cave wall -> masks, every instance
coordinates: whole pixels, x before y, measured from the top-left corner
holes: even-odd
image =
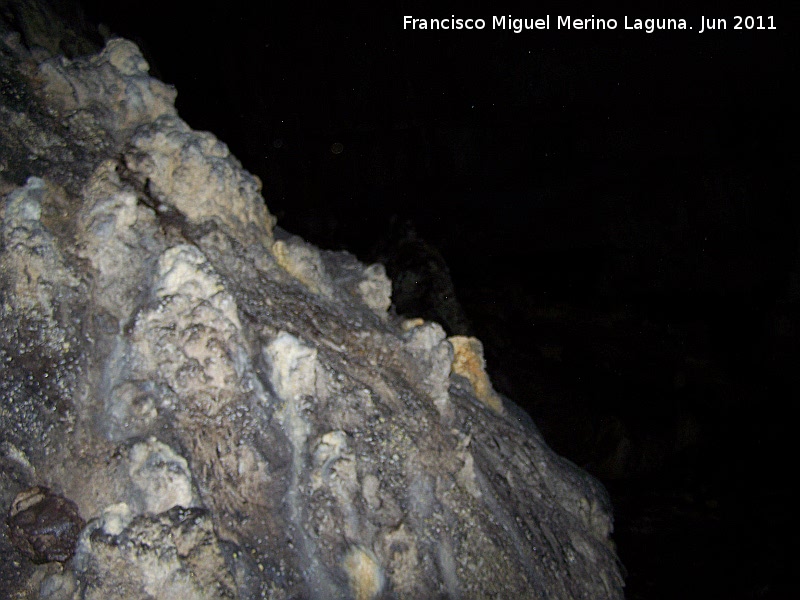
[[[438,323],[398,317],[391,309],[391,283],[381,265],[364,265],[346,252],[322,251],[277,226],[261,195],[261,185],[212,133],[194,131],[176,114],[174,89],[149,75],[147,63],[134,43],[112,37],[97,54],[64,56],[60,43],[39,44],[53,26],[60,36],[65,28],[47,6],[24,1],[2,11],[0,54],[0,297],[0,506],[9,514],[2,527],[0,576],[12,598],[512,598],[622,598],[622,578],[611,539],[612,515],[606,492],[596,480],[550,450],[532,422],[511,400],[496,394],[484,370],[482,346],[473,337],[448,338]],[[34,21],[42,33],[20,32],[19,23]]]

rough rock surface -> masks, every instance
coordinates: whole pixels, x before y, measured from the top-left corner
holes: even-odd
[[[133,43],[113,38],[99,54],[67,59],[41,47],[28,47],[7,21],[0,20],[0,447],[0,507],[8,514],[17,495],[39,485],[76,507],[83,530],[59,561],[36,565],[13,542],[5,521],[0,539],[2,593],[12,598],[82,598],[622,598],[622,580],[611,539],[611,510],[603,486],[549,449],[533,424],[513,403],[494,392],[484,372],[480,342],[465,337],[451,342],[437,323],[399,319],[390,310],[391,285],[381,266],[365,266],[346,253],[322,251],[276,228],[260,193],[260,185],[212,134],[192,131],[174,111],[174,90],[149,76],[147,64]]]

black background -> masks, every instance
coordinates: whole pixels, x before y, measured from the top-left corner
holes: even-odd
[[[618,551],[629,571],[628,598],[778,598],[791,593],[784,537],[790,518],[787,489],[792,480],[789,408],[796,401],[797,329],[800,300],[796,196],[789,177],[797,162],[795,102],[787,90],[797,75],[796,21],[775,14],[776,31],[733,31],[733,13],[708,11],[706,16],[727,18],[729,30],[699,34],[700,14],[594,7],[595,16],[618,19],[617,31],[556,31],[556,15],[591,16],[565,7],[547,11],[532,3],[513,17],[551,17],[551,31],[491,31],[492,12],[468,7],[447,10],[330,5],[324,10],[256,2],[230,2],[180,11],[163,2],[130,3],[85,2],[89,17],[141,45],[155,75],[177,87],[179,113],[193,128],[213,131],[264,184],[264,198],[282,227],[328,249],[348,249],[364,260],[385,259],[393,224],[408,222],[446,261],[471,332],[483,340],[494,385],[530,411],[553,447],[605,480],[616,505]],[[452,15],[487,19],[485,31],[404,31],[402,16],[443,17]],[[646,33],[620,29],[625,17],[683,17],[695,30]],[[625,461],[613,461],[620,448],[629,448]]]

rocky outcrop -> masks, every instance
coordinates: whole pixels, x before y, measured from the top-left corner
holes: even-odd
[[[12,598],[622,598],[622,581],[611,540],[611,510],[603,486],[549,449],[528,417],[490,387],[479,341],[463,337],[450,340],[437,323],[400,319],[390,309],[391,284],[380,265],[365,266],[345,252],[324,252],[276,227],[261,195],[261,186],[212,134],[192,131],[174,111],[175,90],[148,76],[148,67],[134,43],[112,38],[98,54],[71,59],[25,45],[8,22],[0,21],[0,192],[0,502],[8,516],[0,540],[0,580]]]
[[[386,266],[387,272],[392,279],[392,301],[399,314],[410,314],[437,322],[451,335],[468,335],[472,328],[464,310],[457,298],[455,287],[447,263],[437,248],[419,235],[410,220],[405,220],[395,217],[391,217],[389,229],[370,253],[373,258]]]

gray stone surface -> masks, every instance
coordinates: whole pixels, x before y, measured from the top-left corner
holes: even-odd
[[[132,42],[112,38],[98,54],[68,59],[45,47],[31,47],[0,17],[0,463],[0,508],[7,512],[18,492],[42,485],[74,503],[86,524],[68,561],[34,565],[11,543],[5,522],[0,539],[0,579],[9,598],[103,598],[622,598],[622,580],[613,545],[611,509],[603,486],[548,448],[533,424],[512,402],[495,394],[484,372],[480,344],[465,337],[450,343],[439,324],[397,318],[390,309],[390,284],[381,265],[365,266],[346,253],[322,251],[276,227],[261,195],[261,186],[211,133],[192,131],[174,111],[175,90],[148,76],[148,66]]]

